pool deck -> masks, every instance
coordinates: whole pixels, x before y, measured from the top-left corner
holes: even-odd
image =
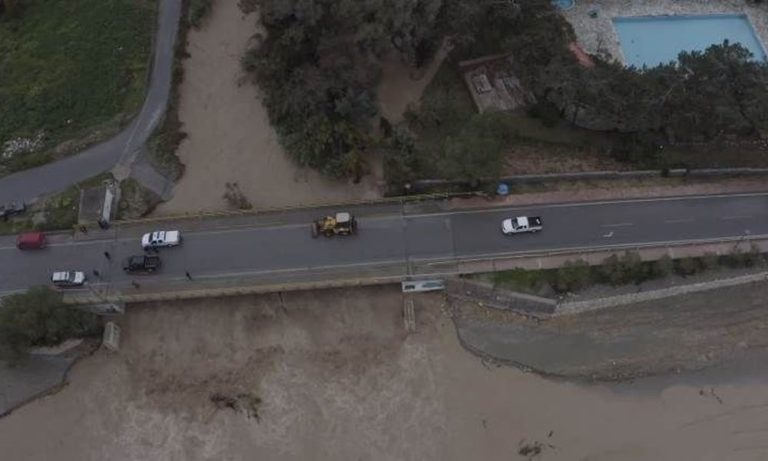
[[[768,56],[768,3],[759,4],[749,3],[743,0],[720,0],[716,1],[686,0],[576,0],[575,6],[562,12],[563,16],[570,22],[583,49],[589,53],[597,55],[605,59],[625,62],[620,45],[619,38],[612,22],[614,17],[685,15],[727,14],[742,14],[747,16],[757,36]],[[592,11],[597,11],[597,17],[593,18],[588,14]]]

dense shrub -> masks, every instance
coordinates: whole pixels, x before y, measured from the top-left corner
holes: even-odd
[[[600,273],[604,281],[612,285],[622,285],[632,283],[641,283],[649,278],[651,274],[648,265],[643,262],[637,252],[626,252],[621,256],[613,255],[605,259],[600,269]]]
[[[20,359],[28,348],[36,346],[52,346],[70,338],[94,334],[99,331],[100,323],[96,316],[64,304],[60,294],[46,287],[33,287],[25,293],[12,295],[3,299],[0,305],[0,357],[13,361]]]
[[[553,60],[542,74],[537,85],[537,94],[558,107],[562,117],[581,126],[607,131],[617,131],[624,134],[625,146],[618,145],[615,153],[620,160],[634,161],[648,159],[659,160],[659,145],[681,142],[702,142],[732,138],[758,139],[768,126],[768,65],[754,60],[750,52],[739,44],[731,44],[726,41],[702,51],[684,52],[679,55],[678,62],[640,69],[624,67],[620,64],[597,61],[597,65],[591,68],[582,68],[571,60]]]
[[[266,33],[243,57],[242,64],[265,92],[264,103],[283,145],[299,164],[312,167],[332,176],[359,176],[365,171],[361,155],[372,143],[369,130],[378,110],[374,92],[380,71],[379,57],[395,52],[403,61],[415,67],[423,65],[433,54],[445,37],[451,37],[457,56],[469,56],[513,49],[524,50],[529,56],[522,61],[548,59],[550,49],[559,49],[552,42],[563,34],[550,35],[545,28],[561,28],[563,22],[547,0],[520,2],[445,0],[398,0],[386,2],[370,0],[259,0],[260,17]],[[489,129],[483,117],[445,142],[446,163],[443,175],[470,180],[480,176],[494,175],[498,168],[503,133]],[[393,161],[393,170],[399,176],[408,177],[414,166],[407,145],[402,158]],[[432,120],[451,117],[452,111],[441,108]]]
[[[206,17],[210,14],[214,0],[191,0],[189,8],[189,22],[192,27],[197,28],[201,27]]]
[[[584,289],[593,283],[592,276],[592,268],[583,260],[568,261],[556,271],[554,286],[555,290],[562,293],[567,292],[575,292]]]
[[[675,260],[674,265],[675,272],[685,277],[686,276],[693,275],[703,269],[699,258],[685,257]]]
[[[664,254],[661,258],[657,260],[652,262],[652,272],[655,277],[664,277],[669,275],[673,273],[674,269],[674,262],[668,254]]]

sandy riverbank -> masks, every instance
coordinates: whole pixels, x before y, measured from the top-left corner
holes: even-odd
[[[417,297],[418,333],[405,335],[401,317],[402,296],[394,286],[362,290],[310,292],[181,303],[132,306],[123,320],[123,349],[116,355],[100,352],[76,365],[65,390],[33,403],[0,420],[0,443],[6,460],[62,460],[201,460],[242,459],[299,460],[369,459],[374,460],[494,460],[535,459],[558,460],[758,460],[768,452],[768,432],[764,431],[768,386],[764,382],[724,385],[702,391],[701,386],[668,385],[658,394],[617,393],[602,385],[589,387],[550,381],[513,369],[487,365],[461,348],[441,295]],[[227,409],[215,409],[209,398],[216,393],[233,396],[245,393],[262,398],[258,419]],[[525,447],[544,451],[539,459],[519,455]]]
[[[173,190],[173,198],[155,209],[157,215],[208,210],[225,209],[227,204],[223,197],[227,183],[237,183],[242,192],[255,208],[316,204],[375,198],[379,196],[377,178],[366,176],[360,184],[330,180],[311,170],[300,168],[290,160],[280,145],[261,102],[258,88],[247,80],[240,67],[240,60],[247,48],[249,39],[258,31],[256,14],[243,15],[234,0],[216,1],[211,14],[202,30],[190,30],[188,44],[189,58],[184,61],[185,74],[181,89],[179,115],[188,136],[180,145],[177,153],[186,167],[183,176]]]

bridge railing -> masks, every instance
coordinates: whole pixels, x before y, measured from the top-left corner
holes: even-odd
[[[239,275],[230,277],[201,277],[190,280],[183,278],[172,280],[154,280],[150,278],[137,278],[138,287],[126,282],[91,287],[86,290],[68,292],[65,298],[67,302],[74,304],[113,302],[137,302],[240,295],[339,287],[363,286],[424,279],[447,278],[467,274],[517,269],[545,269],[559,267],[569,260],[581,259],[590,264],[599,264],[607,257],[618,252],[637,251],[643,260],[654,260],[666,255],[673,257],[701,256],[707,253],[728,254],[736,250],[749,251],[753,244],[762,252],[768,252],[768,235],[747,235],[739,237],[639,244],[620,244],[594,248],[577,248],[537,251],[480,257],[467,257],[426,260],[410,259],[380,264],[314,268],[310,267],[265,273]]]

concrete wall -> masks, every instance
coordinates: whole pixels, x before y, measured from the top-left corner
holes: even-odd
[[[451,279],[447,284],[447,293],[450,298],[473,301],[492,308],[509,311],[533,317],[546,317],[555,313],[558,304],[555,300],[512,291],[494,287],[490,284],[464,279]]]

